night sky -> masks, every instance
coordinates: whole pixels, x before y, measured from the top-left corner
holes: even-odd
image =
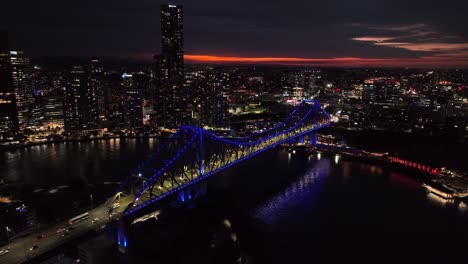
[[[378,66],[415,66],[468,67],[468,1],[454,0],[327,0],[321,1],[269,0],[188,0],[175,2],[184,5],[185,52],[187,61],[242,62],[351,66],[373,65]],[[77,1],[49,0],[38,1],[26,0],[8,0],[1,3],[0,27],[10,30],[11,48],[24,50],[33,57],[58,56],[94,56],[151,60],[152,54],[160,51],[159,6],[166,1],[144,0],[81,0]]]

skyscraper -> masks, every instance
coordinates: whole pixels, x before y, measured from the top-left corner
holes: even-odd
[[[213,129],[228,128],[228,107],[229,107],[227,99],[230,88],[230,72],[223,72],[211,69],[207,69],[205,70],[199,70],[196,72],[192,73],[192,77],[193,81],[191,82],[192,88],[194,92],[193,97],[194,101],[197,105],[196,108],[200,125]]]
[[[0,140],[8,136],[12,135],[18,131],[18,123],[16,111],[16,101],[13,84],[12,77],[10,58],[10,54],[8,48],[8,33],[5,31],[0,31]]]
[[[121,107],[122,117],[121,128],[127,129],[132,131],[136,131],[143,126],[143,90],[144,84],[138,79],[142,77],[137,74],[129,74],[125,73],[122,77],[122,84],[124,91],[121,100]]]
[[[29,57],[25,55],[23,51],[10,51],[10,59],[12,74],[13,85],[15,93],[16,99],[16,104],[19,126],[21,130],[28,126],[31,119],[32,108],[34,104],[34,99],[32,90],[31,73],[31,69]]]
[[[66,83],[64,103],[64,108],[65,130],[70,132],[75,131],[95,130],[99,128],[98,100],[95,86],[91,85],[86,71],[80,66],[74,66],[69,75]]]
[[[63,96],[60,94],[50,94],[46,96],[45,96],[43,100],[44,100],[44,106],[43,110],[44,114],[44,122],[46,126],[53,128],[59,127],[63,127],[64,123],[63,108]]]
[[[183,7],[180,5],[161,5],[161,55],[156,55],[154,61],[155,65],[154,69],[155,75],[155,99],[156,121],[159,127],[173,129],[188,122],[190,118],[190,114],[188,105],[189,89],[185,82],[184,73],[183,42]]]
[[[123,103],[123,124],[125,128],[134,131],[140,129],[143,125],[143,98],[142,91],[135,87],[131,88],[127,88],[125,92]]]
[[[180,5],[161,5],[161,33],[162,41],[161,46],[162,54],[166,60],[166,67],[168,74],[168,78],[171,79],[182,80],[184,77],[184,61],[183,54],[184,56],[183,45],[183,7]]]
[[[94,57],[90,60],[89,69],[89,80],[88,84],[90,89],[96,93],[98,106],[97,106],[99,118],[99,122],[101,127],[107,127],[108,113],[108,107],[107,89],[104,76],[104,70],[101,62],[98,58]]]

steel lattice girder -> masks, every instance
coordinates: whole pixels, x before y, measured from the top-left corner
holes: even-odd
[[[317,101],[304,101],[296,107],[286,120],[269,130],[246,137],[237,139],[229,139],[221,138],[204,129],[190,126],[183,126],[162,146],[147,160],[129,174],[118,191],[134,194],[136,190],[140,191],[136,193],[134,204],[136,208],[132,208],[127,212],[132,212],[146,205],[205,178],[219,171],[278,144],[329,124],[331,118],[320,106]],[[144,202],[140,206],[136,203],[141,197]]]

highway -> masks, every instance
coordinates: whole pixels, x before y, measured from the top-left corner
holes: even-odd
[[[0,263],[5,264],[15,264],[22,263],[33,258],[56,248],[64,244],[69,241],[81,236],[91,231],[96,230],[119,218],[129,203],[133,201],[133,197],[123,197],[118,201],[121,206],[115,209],[111,218],[108,212],[110,208],[106,205],[101,205],[89,211],[89,218],[86,219],[72,225],[69,224],[68,220],[49,227],[28,236],[14,240],[8,245],[1,247],[0,251],[4,249],[9,249],[8,253],[0,257]],[[57,230],[70,227],[74,228],[69,232],[63,231],[59,233]],[[100,219],[95,223],[91,222],[96,218]],[[44,237],[37,239],[38,235],[43,235]],[[38,247],[33,250],[29,250],[34,246]],[[68,233],[68,235],[63,234]]]

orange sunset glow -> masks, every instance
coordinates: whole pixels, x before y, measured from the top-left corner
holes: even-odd
[[[416,58],[362,58],[352,57],[330,58],[310,58],[288,57],[250,57],[228,56],[204,55],[185,55],[184,57],[186,62],[197,63],[208,63],[231,64],[250,64],[295,65],[325,66],[338,67],[346,66],[351,67],[373,66],[378,67],[427,67],[431,66],[446,67],[461,67],[467,65],[468,61],[467,57],[456,58],[447,56],[435,56]]]

